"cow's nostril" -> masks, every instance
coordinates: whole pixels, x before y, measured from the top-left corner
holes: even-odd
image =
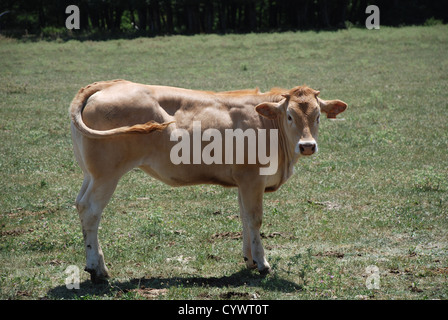
[[[306,155],[310,155],[314,153],[315,153],[316,149],[316,144],[314,143],[301,143],[299,146],[300,153]]]

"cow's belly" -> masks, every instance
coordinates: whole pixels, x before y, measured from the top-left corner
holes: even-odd
[[[158,165],[141,165],[140,168],[148,174],[153,177],[171,186],[185,186],[203,184],[214,184],[226,187],[233,187],[237,186],[236,183],[232,177],[230,166],[226,165],[193,165],[181,164],[177,165],[165,163],[163,166]]]

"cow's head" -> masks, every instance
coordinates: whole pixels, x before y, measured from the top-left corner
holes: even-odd
[[[296,154],[303,155],[311,155],[318,151],[317,143],[318,129],[321,111],[327,114],[327,118],[336,118],[336,115],[342,112],[347,108],[347,104],[340,100],[325,100],[318,98],[320,92],[305,86],[301,86],[291,89],[289,92],[281,94],[284,99],[277,103],[273,102],[265,102],[260,104],[255,107],[257,112],[263,116],[272,120],[276,119],[282,123],[286,136],[290,143],[294,145],[294,150]]]

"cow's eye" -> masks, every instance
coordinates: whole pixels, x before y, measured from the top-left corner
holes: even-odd
[[[320,115],[318,115],[316,119],[317,124],[319,124],[320,120]]]
[[[290,116],[289,113],[287,117],[288,121],[292,121],[292,119],[291,114]]]

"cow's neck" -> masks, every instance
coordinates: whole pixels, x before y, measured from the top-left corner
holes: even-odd
[[[278,129],[278,141],[279,163],[279,170],[282,170],[282,175],[280,184],[282,184],[290,178],[293,173],[294,165],[297,162],[298,158],[294,150],[295,146],[293,142],[291,142],[286,133],[283,121],[281,119],[277,119],[273,121],[274,127]]]

